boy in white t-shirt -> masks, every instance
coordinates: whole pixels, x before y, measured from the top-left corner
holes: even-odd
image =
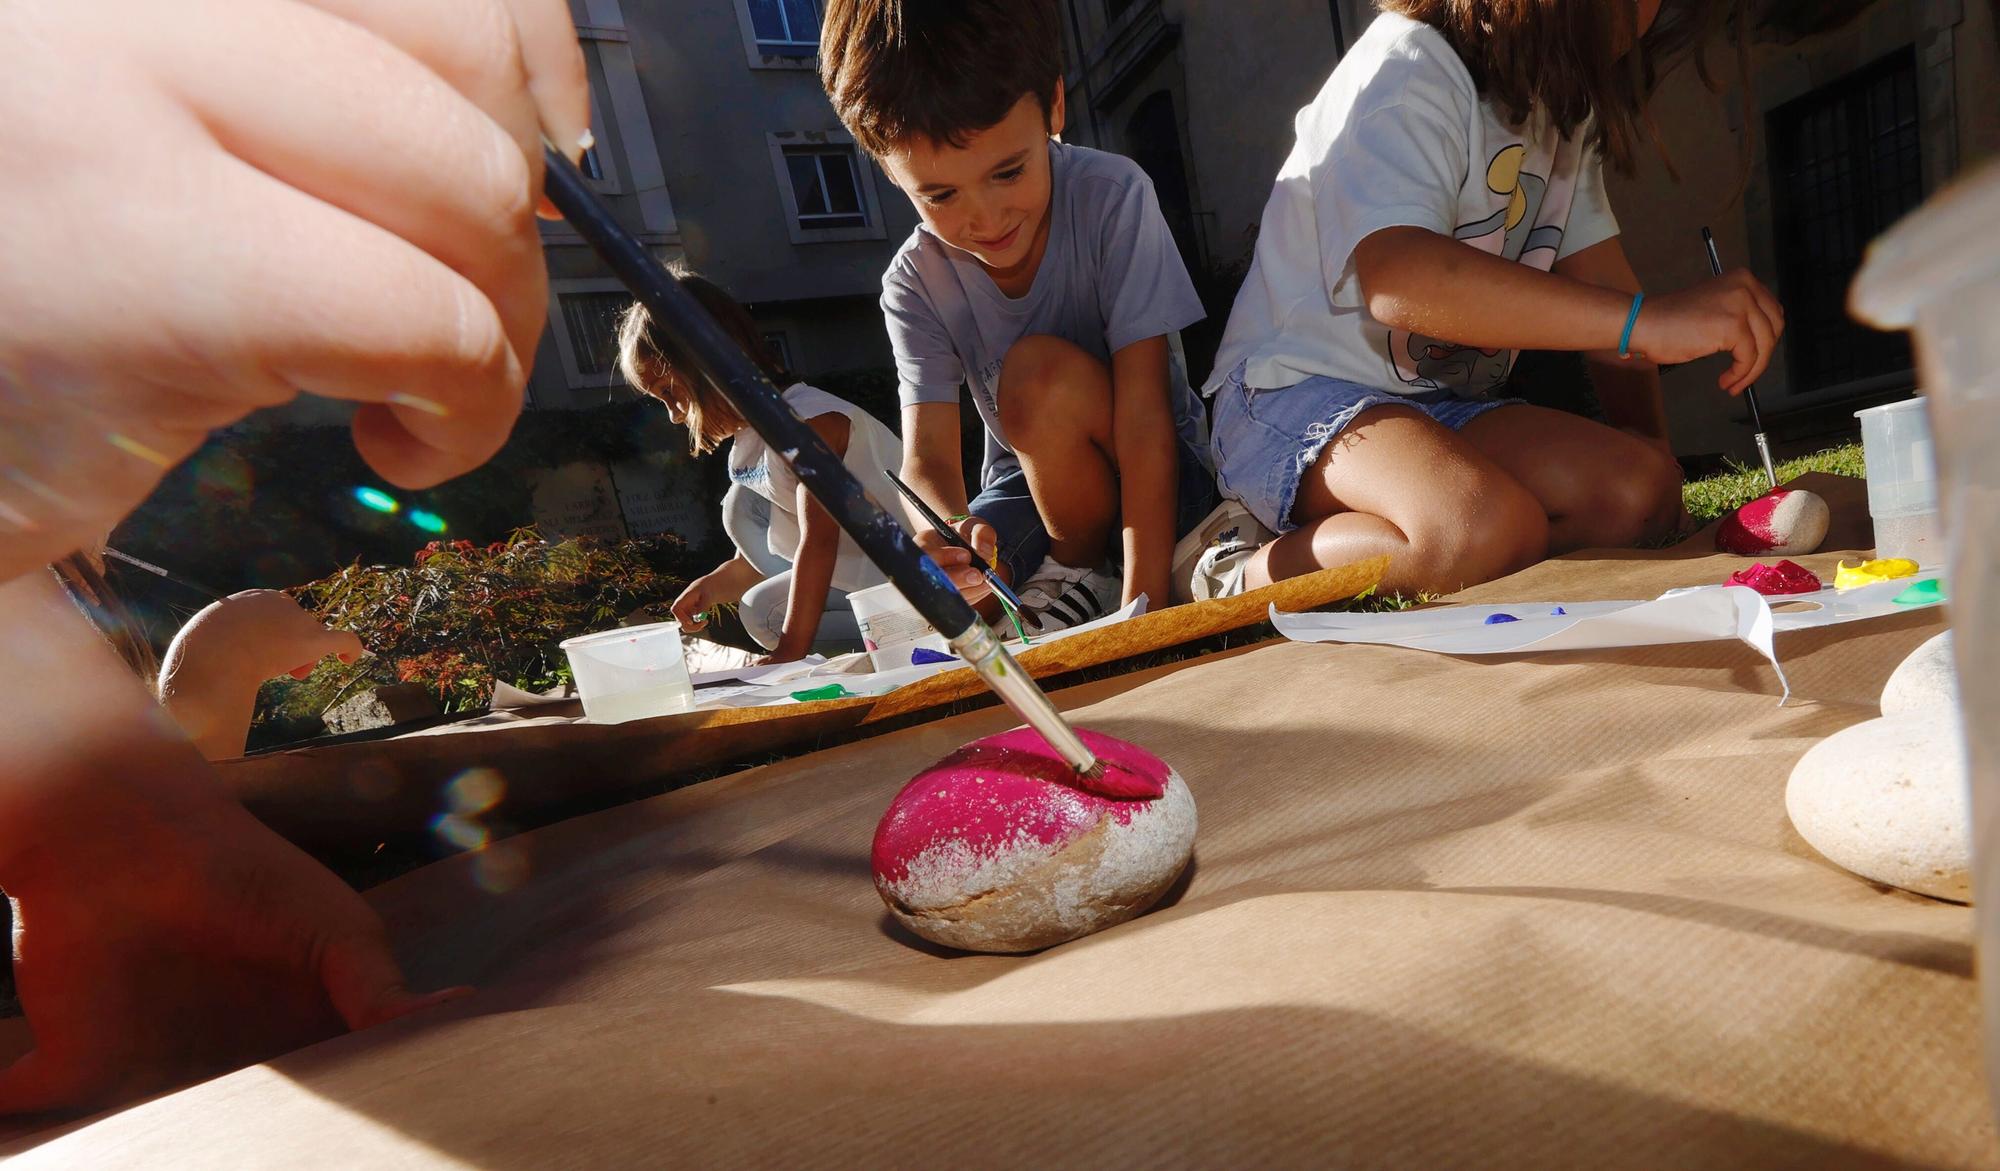
[[[1699,39],[1723,4],[1694,0],[1566,0],[1529,7],[1488,0],[1384,0],[1382,13],[1296,120],[1298,138],[1266,207],[1254,261],[1235,304],[1207,392],[1213,394],[1213,451],[1223,492],[1280,537],[1254,552],[1247,541],[1209,551],[1207,570],[1237,590],[1384,553],[1391,557],[1385,591],[1447,593],[1578,547],[1629,545],[1666,534],[1683,516],[1656,364],[1731,353],[1722,387],[1736,394],[1762,374],[1783,328],[1783,310],[1756,279],[1743,272],[1647,301],[1623,252],[1602,179],[1603,155],[1626,167],[1645,124],[1635,76],[1652,76]],[[1522,348],[1584,351],[1611,426],[1497,396]]]

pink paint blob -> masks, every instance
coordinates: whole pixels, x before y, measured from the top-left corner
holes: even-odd
[[[1166,790],[1169,769],[1163,761],[1136,745],[1086,730],[1078,733],[1110,771],[1138,780],[1150,789],[1151,797],[1131,800],[1108,797],[1079,788],[1076,773],[1033,729],[1022,727],[970,743],[920,773],[900,791],[878,826],[870,856],[877,880],[900,881],[908,875],[911,862],[935,846],[951,841],[964,845],[971,861],[990,858],[1029,839],[1055,850],[1091,831],[1108,817],[1124,825]]]
[[[1783,560],[1774,565],[1755,564],[1730,576],[1725,584],[1733,586],[1745,586],[1767,596],[1779,596],[1816,593],[1824,588],[1820,579],[1810,571],[1789,560]]]

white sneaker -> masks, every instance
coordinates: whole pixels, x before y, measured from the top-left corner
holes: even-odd
[[[1236,596],[1244,591],[1244,574],[1252,554],[1276,536],[1239,502],[1225,499],[1200,525],[1177,544],[1174,557],[1174,589],[1187,591],[1183,601],[1203,601]]]
[[[1098,570],[1067,567],[1050,557],[1045,559],[1023,588],[1017,591],[1025,619],[1037,634],[1046,634],[1087,623],[1113,612],[1121,590],[1120,579]]]

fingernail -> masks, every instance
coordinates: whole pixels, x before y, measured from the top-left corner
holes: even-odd
[[[28,515],[8,505],[4,502],[0,502],[0,524],[19,532],[33,532],[39,530],[39,525]]]
[[[164,454],[140,442],[120,433],[107,433],[106,439],[114,448],[162,468],[169,468],[172,464],[172,460]]]
[[[407,1015],[430,1010],[455,1001],[471,996],[475,990],[472,986],[453,986],[416,998],[400,1015]]]
[[[398,392],[389,396],[387,401],[392,405],[410,408],[438,417],[447,417],[450,413],[449,409],[441,403],[424,397],[402,392]]]

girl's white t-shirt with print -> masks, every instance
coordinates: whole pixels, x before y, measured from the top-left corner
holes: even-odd
[[[1436,28],[1399,15],[1380,14],[1296,120],[1297,140],[1266,206],[1252,266],[1235,303],[1206,393],[1214,393],[1240,365],[1247,387],[1273,390],[1325,375],[1404,395],[1444,390],[1463,397],[1485,397],[1506,380],[1516,352],[1479,350],[1386,327],[1368,313],[1352,259],[1357,244],[1378,231],[1403,225],[1427,229],[1540,270],[1619,234],[1605,195],[1601,158],[1587,144],[1589,125],[1565,140],[1538,115],[1518,126],[1481,97],[1467,68]]]
[[[837,413],[849,419],[849,440],[843,463],[876,502],[908,528],[913,524],[910,510],[887,476],[902,463],[901,441],[887,426],[861,408],[805,383],[794,383],[783,392],[785,401],[800,418],[807,420]],[[771,501],[770,549],[796,564],[802,529],[797,510],[798,477],[753,430],[746,428],[732,439],[728,462],[732,488],[755,493]],[[888,578],[869,561],[852,538],[842,533],[832,583],[833,588],[850,592],[881,584]]]

